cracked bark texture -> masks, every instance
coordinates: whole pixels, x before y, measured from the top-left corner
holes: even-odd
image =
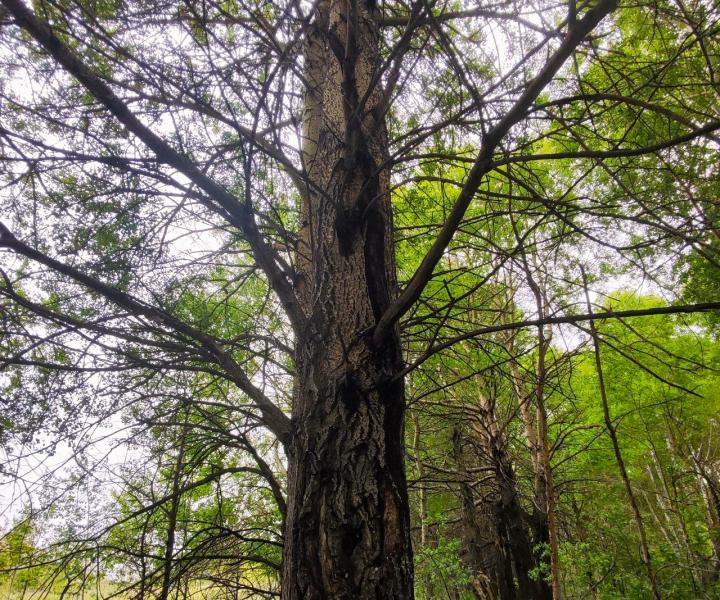
[[[526,527],[529,517],[520,502],[520,493],[511,460],[507,452],[504,428],[499,424],[494,405],[485,394],[481,393],[475,406],[470,412],[467,420],[470,425],[467,432],[469,447],[473,450],[476,463],[486,474],[484,483],[461,489],[462,495],[463,529],[468,551],[469,565],[474,573],[483,573],[490,584],[488,593],[484,595],[476,593],[478,598],[489,597],[498,600],[550,600],[552,596],[550,588],[544,580],[531,578],[530,573],[540,565],[533,551],[533,546]],[[456,432],[454,443],[455,455],[460,473],[470,474],[464,465],[460,442],[460,433]]]
[[[391,300],[396,286],[389,187],[387,135],[382,107],[382,89],[376,77],[379,67],[379,15],[373,3],[362,0],[327,0],[320,2],[305,41],[305,68],[306,88],[303,151],[308,184],[303,203],[297,262],[299,270],[297,289],[308,324],[298,336],[296,350],[297,375],[293,413],[293,434],[288,457],[288,503],[283,570],[283,600],[391,598],[398,600],[413,598],[412,563],[408,503],[403,461],[404,393],[402,380],[395,377],[402,365],[399,336],[395,329],[379,343],[373,343],[372,330]]]

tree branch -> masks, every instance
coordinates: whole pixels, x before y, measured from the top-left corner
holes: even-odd
[[[222,207],[229,222],[241,230],[250,246],[257,262],[268,278],[273,289],[278,296],[294,329],[298,332],[305,320],[288,275],[280,267],[281,262],[272,248],[262,237],[257,227],[251,206],[242,203],[226,189],[203,173],[190,159],[176,151],[166,142],[140,121],[102,79],[87,66],[80,58],[57,37],[49,25],[38,17],[20,0],[1,0],[3,4],[15,18],[18,25],[27,31],[68,73],[72,75],[114,116],[145,145],[154,152],[159,162],[177,169],[208,195],[210,199]]]
[[[224,368],[230,379],[256,404],[262,415],[262,423],[279,438],[282,443],[287,443],[290,430],[290,420],[260,389],[253,385],[241,366],[225,351],[221,347],[215,339],[160,309],[147,304],[72,267],[56,260],[29,246],[15,237],[5,225],[0,222],[0,245],[41,264],[77,282],[123,308],[135,316],[142,316],[149,319],[199,343],[207,354]]]
[[[548,160],[589,158],[601,160],[611,158],[635,157],[653,153],[685,143],[702,136],[707,136],[720,129],[720,121],[714,121],[702,127],[697,128],[687,134],[649,146],[637,148],[617,148],[609,150],[587,150],[551,153],[522,156],[511,156],[494,162],[495,167],[509,164]]]
[[[460,342],[481,336],[503,331],[517,330],[532,327],[541,327],[545,325],[581,323],[579,322],[646,316],[676,314],[689,314],[701,312],[720,311],[720,302],[709,302],[696,304],[616,311],[607,311],[588,314],[561,316],[527,320],[478,328],[452,338],[428,348],[419,358],[400,372],[396,377],[403,376],[418,367],[432,356]]]
[[[485,135],[479,152],[457,200],[435,241],[406,287],[398,297],[387,309],[377,324],[373,336],[375,343],[379,344],[390,329],[409,308],[417,301],[431,277],[435,267],[442,257],[447,247],[458,228],[484,177],[493,167],[493,157],[495,149],[511,128],[521,120],[542,91],[546,87],[583,39],[601,20],[615,8],[618,0],[600,0],[569,32],[562,44],[551,57],[538,75],[530,81],[524,92],[500,122]]]

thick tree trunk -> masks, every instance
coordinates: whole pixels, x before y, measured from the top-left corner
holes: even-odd
[[[473,490],[472,480],[465,463],[461,430],[455,429],[453,436],[453,451],[459,477],[459,488],[461,503],[461,533],[465,549],[465,559],[473,578],[472,584],[475,597],[479,600],[515,600],[515,591],[504,525],[497,517],[496,504],[496,495],[494,490],[488,490],[487,499],[480,504],[480,511],[476,507],[476,495]]]
[[[532,579],[530,573],[539,566],[539,562],[533,552],[532,543],[525,526],[527,519],[519,501],[519,495],[514,473],[507,457],[504,452],[498,456],[496,477],[499,489],[499,497],[497,505],[498,520],[502,525],[507,533],[508,544],[515,568],[515,574],[518,586],[519,598],[530,600],[551,600],[552,593],[546,581],[542,578]]]
[[[482,424],[481,429],[476,431],[493,472],[495,489],[493,506],[495,527],[503,541],[505,555],[512,557],[517,585],[518,597],[524,600],[550,600],[552,596],[550,588],[542,578],[534,581],[529,574],[539,566],[525,524],[527,520],[525,512],[520,504],[518,487],[511,461],[507,453],[503,430],[498,424],[493,404],[482,394],[479,403]]]
[[[289,450],[288,495],[282,594],[283,600],[344,599],[411,599],[413,595],[412,558],[407,494],[403,458],[404,389],[402,380],[395,377],[402,364],[399,336],[395,330],[378,344],[372,342],[372,331],[396,288],[387,164],[388,151],[381,87],[378,80],[379,48],[378,14],[374,4],[365,0],[334,0],[320,2],[305,46],[306,105],[304,119],[304,159],[309,181],[303,204],[298,256],[300,279],[297,283],[308,324],[297,340],[296,355],[297,380],[293,413],[293,435]]]

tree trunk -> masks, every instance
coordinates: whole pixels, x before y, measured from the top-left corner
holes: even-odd
[[[547,503],[547,497],[541,448],[538,438],[537,426],[531,410],[531,400],[537,397],[537,384],[531,393],[527,393],[524,388],[522,374],[514,353],[514,336],[510,335],[506,342],[509,354],[513,357],[510,362],[510,371],[513,390],[516,396],[535,478],[534,489],[535,500],[533,512],[530,516],[523,510],[517,499],[517,485],[514,477],[503,476],[507,489],[502,496],[512,499],[505,503],[509,533],[512,546],[521,596],[541,600],[552,600],[553,591],[543,576],[534,581],[527,574],[534,568],[541,565],[543,559],[533,552],[533,545],[548,544],[549,540],[548,515],[544,509]],[[532,530],[532,541],[528,539],[527,533],[521,522],[520,515],[524,515]]]
[[[549,435],[545,402],[545,387],[547,375],[546,360],[552,337],[552,329],[548,330],[547,335],[544,326],[538,326],[538,354],[536,368],[535,394],[538,453],[536,480],[536,504],[540,511],[544,511],[547,525],[547,540],[550,557],[550,569],[552,596],[553,600],[561,600],[558,532],[556,520],[556,502],[549,444]],[[536,282],[525,254],[523,252],[522,257],[527,282],[535,298],[539,318],[547,318],[547,298],[545,289]]]
[[[366,0],[321,1],[305,40],[306,99],[303,148],[308,184],[303,201],[297,260],[300,276],[297,286],[309,324],[297,338],[296,357],[297,378],[293,411],[293,432],[288,459],[288,510],[286,522],[282,596],[284,600],[343,599],[413,599],[413,585],[409,514],[403,456],[404,392],[402,380],[395,377],[402,365],[399,335],[395,329],[379,343],[372,343],[372,329],[389,303],[396,287],[387,163],[388,153],[382,90],[379,84],[379,15],[374,3]]]
[[[520,598],[531,600],[550,600],[552,596],[551,590],[544,578],[531,579],[530,572],[539,566],[539,561],[533,552],[532,544],[525,527],[524,512],[519,502],[518,491],[513,470],[509,462],[503,459],[498,462],[498,482],[500,486],[500,500],[498,508],[499,517],[507,531],[508,542],[513,559]]]
[[[495,528],[500,532],[514,564],[519,598],[526,600],[550,600],[552,596],[550,588],[542,578],[535,580],[531,579],[530,572],[540,565],[534,554],[532,544],[525,527],[524,512],[520,504],[518,487],[510,458],[507,454],[503,431],[498,425],[493,405],[481,394],[480,403],[480,413],[485,424],[477,435],[484,438],[485,452],[493,469],[495,492],[494,510]]]
[[[705,518],[709,533],[713,551],[712,560],[712,566],[709,579],[712,581],[720,579],[720,494],[714,479],[698,457],[699,453],[690,448],[687,454],[691,457],[698,486],[706,508],[705,514]]]
[[[413,451],[415,460],[418,483],[418,494],[419,498],[418,515],[418,519],[420,523],[420,534],[419,545],[420,549],[426,549],[429,545],[428,516],[428,493],[426,488],[425,473],[420,450],[420,440],[421,432],[419,415],[415,412],[413,413],[414,434],[413,439]],[[422,582],[424,595],[425,598],[434,598],[433,582],[429,571],[426,571]]]
[[[163,570],[162,585],[158,600],[168,600],[172,581],[173,559],[175,548],[175,540],[177,531],[177,520],[181,499],[180,486],[185,458],[185,448],[187,436],[187,425],[188,413],[186,408],[184,415],[183,426],[180,435],[179,446],[172,476],[172,497],[170,506],[166,511],[168,521],[167,525],[163,561]]]
[[[467,469],[463,449],[462,435],[459,429],[455,429],[453,435],[453,452],[459,478],[459,488],[461,503],[461,532],[466,554],[466,561],[473,578],[472,585],[475,596],[478,600],[515,600],[515,592],[504,527],[497,519],[496,504],[494,490],[489,490],[490,501],[483,501],[479,512],[476,507],[476,501],[470,474]]]
[[[655,600],[662,600],[662,593],[652,561],[650,550],[643,519],[621,451],[616,430],[610,412],[605,383],[600,350],[600,340],[594,323],[592,319],[589,324],[592,342],[600,396],[602,403],[603,413],[606,429],[611,440],[617,466],[620,473],[628,500],[631,507],[640,539],[642,561],[646,569]],[[589,295],[586,275],[584,269],[581,265],[581,271],[583,278],[584,290],[588,314],[592,314],[592,306]]]

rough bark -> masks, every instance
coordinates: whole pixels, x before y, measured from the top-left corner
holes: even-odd
[[[534,486],[534,508],[532,514],[525,513],[517,501],[507,509],[509,523],[516,529],[521,529],[510,538],[514,543],[514,554],[521,596],[543,600],[550,600],[554,594],[544,578],[533,581],[527,575],[530,570],[539,566],[542,559],[533,552],[533,547],[541,544],[545,545],[549,543],[549,529],[548,525],[546,480],[544,476],[543,459],[540,442],[538,441],[537,408],[535,419],[530,408],[533,399],[537,400],[537,383],[530,394],[525,391],[520,366],[516,359],[512,357],[510,364],[512,386],[516,396],[531,459],[535,481]],[[531,528],[532,538],[527,540],[527,534],[520,522],[520,514],[524,515]],[[514,356],[514,336],[510,335],[506,341],[509,353]],[[517,497],[517,488],[514,477],[506,481],[512,484],[513,498]]]
[[[517,585],[518,598],[533,600],[549,600],[552,594],[550,588],[543,579],[533,580],[528,574],[539,566],[537,558],[533,552],[533,545],[525,526],[527,516],[520,503],[517,482],[510,458],[507,453],[503,430],[498,424],[493,405],[482,395],[480,405],[482,420],[485,424],[478,436],[485,438],[485,452],[493,469],[495,493],[494,502],[495,528],[500,531],[509,555],[512,559]]]
[[[494,404],[484,393],[480,393],[477,404],[468,416],[468,420],[471,424],[467,431],[468,447],[475,449],[474,464],[486,472],[485,481],[480,485],[461,485],[463,531],[470,564],[474,571],[482,571],[484,579],[492,583],[492,598],[516,598],[526,600],[550,600],[552,593],[549,585],[544,579],[534,580],[529,574],[540,566],[538,557],[533,553],[533,544],[526,525],[532,520],[520,503],[520,494],[512,463],[508,454],[504,429],[498,421]],[[454,441],[455,456],[459,474],[470,482],[469,471],[465,465],[457,432]]]
[[[379,58],[378,13],[373,3],[362,0],[321,1],[305,42],[306,105],[304,119],[304,161],[309,183],[303,203],[298,255],[300,301],[307,318],[307,325],[298,335],[296,352],[297,376],[293,415],[293,437],[289,447],[288,496],[282,595],[284,600],[343,599],[409,599],[413,597],[412,564],[408,504],[403,459],[404,393],[402,380],[395,376],[403,367],[397,330],[375,343],[371,331],[391,300],[396,285],[387,168],[387,135],[381,109],[381,88],[376,80]]]
[[[472,575],[472,585],[475,596],[479,600],[514,600],[516,596],[512,575],[512,568],[508,554],[504,528],[498,521],[492,502],[485,505],[484,510],[481,501],[479,510],[476,506],[476,495],[473,490],[472,478],[467,469],[463,448],[463,441],[460,429],[455,429],[453,436],[453,451],[459,478],[458,485],[461,503],[461,533],[465,549],[465,561]]]

